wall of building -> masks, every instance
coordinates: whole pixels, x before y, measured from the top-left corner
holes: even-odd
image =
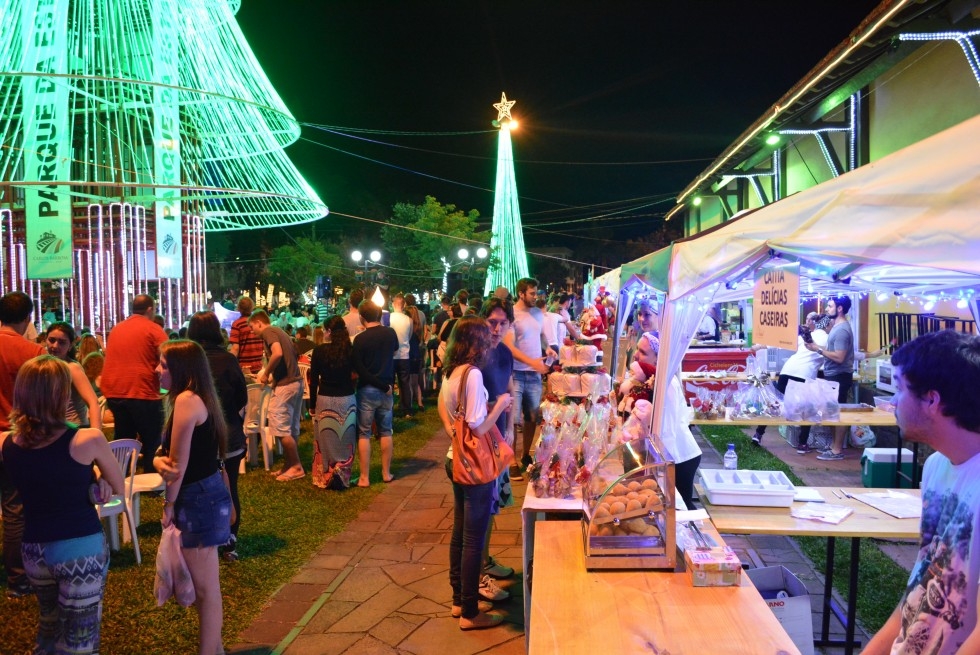
[[[873,161],[944,130],[980,113],[980,87],[968,64],[964,52],[957,44],[949,42],[929,42],[871,83],[867,100],[870,114],[870,156]]]

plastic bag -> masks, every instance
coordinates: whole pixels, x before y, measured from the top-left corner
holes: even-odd
[[[840,406],[838,398],[839,383],[817,378],[806,385],[815,387],[815,394],[817,399],[818,417],[818,421],[835,421],[840,419]]]
[[[787,382],[784,398],[783,417],[791,421],[820,421],[822,416],[820,411],[823,400],[817,385],[812,380],[806,383],[793,380]]]
[[[192,605],[196,599],[196,595],[190,573],[181,550],[180,532],[173,523],[163,528],[156,559],[156,573],[154,583],[154,593],[156,597],[158,606],[163,606],[172,595],[178,604],[185,607]]]
[[[870,427],[866,425],[852,425],[849,432],[851,444],[864,448],[873,447],[876,442],[876,436]]]
[[[740,382],[735,397],[734,415],[738,418],[778,417],[782,414],[783,396],[775,387],[767,376],[758,377],[750,375],[747,382]]]

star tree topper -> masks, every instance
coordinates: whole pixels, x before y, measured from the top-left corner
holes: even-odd
[[[512,121],[511,110],[516,101],[508,101],[505,93],[502,92],[500,103],[494,103],[493,107],[498,110],[497,122],[501,121],[506,118]]]

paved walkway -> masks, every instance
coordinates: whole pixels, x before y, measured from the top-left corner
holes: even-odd
[[[255,655],[271,653],[289,655],[421,654],[466,655],[481,653],[500,655],[524,653],[520,508],[527,484],[515,483],[516,504],[495,518],[490,551],[501,562],[517,570],[514,578],[499,583],[511,593],[511,600],[496,604],[494,611],[506,617],[503,627],[484,631],[460,632],[457,621],[450,617],[451,591],[448,581],[448,549],[452,520],[453,499],[442,463],[449,439],[441,431],[400,472],[400,478],[388,486],[344,533],[329,539],[295,576],[275,594],[256,621],[241,636],[242,642],[228,652]],[[739,554],[743,562],[753,567],[783,565],[795,573],[810,590],[815,634],[821,623],[823,578],[790,538],[774,536],[726,536],[726,540]],[[793,462],[795,471],[809,485],[861,487],[860,472],[855,466],[829,468]],[[703,468],[722,468],[720,456],[702,439]],[[908,556],[909,546],[896,546],[897,560]],[[832,619],[832,637],[843,637],[843,629]],[[766,444],[774,452],[781,451],[777,443]],[[859,626],[858,637],[863,640],[868,637]],[[836,653],[841,650],[832,648],[817,652]],[[771,441],[781,439],[774,432]]]
[[[242,635],[242,643],[228,652],[240,654],[281,653],[286,655],[383,654],[395,653],[465,655],[480,653],[508,655],[524,652],[520,509],[526,484],[515,484],[515,505],[496,516],[491,541],[491,554],[500,562],[518,571],[514,578],[499,583],[513,595],[510,600],[495,604],[495,612],[507,617],[504,626],[489,630],[461,632],[457,620],[450,617],[451,589],[448,580],[448,554],[454,501],[443,464],[449,440],[441,430],[410,464],[399,468],[399,479],[389,485],[346,531],[328,540],[293,579],[274,596],[260,616]]]

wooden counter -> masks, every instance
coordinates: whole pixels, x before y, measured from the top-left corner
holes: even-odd
[[[745,574],[740,587],[693,587],[688,573],[648,571],[608,571],[590,572],[585,569],[581,528],[579,522],[542,522],[537,527],[534,549],[535,561],[528,651],[532,655],[576,655],[647,653],[706,655],[710,653],[776,655],[800,653]]]

